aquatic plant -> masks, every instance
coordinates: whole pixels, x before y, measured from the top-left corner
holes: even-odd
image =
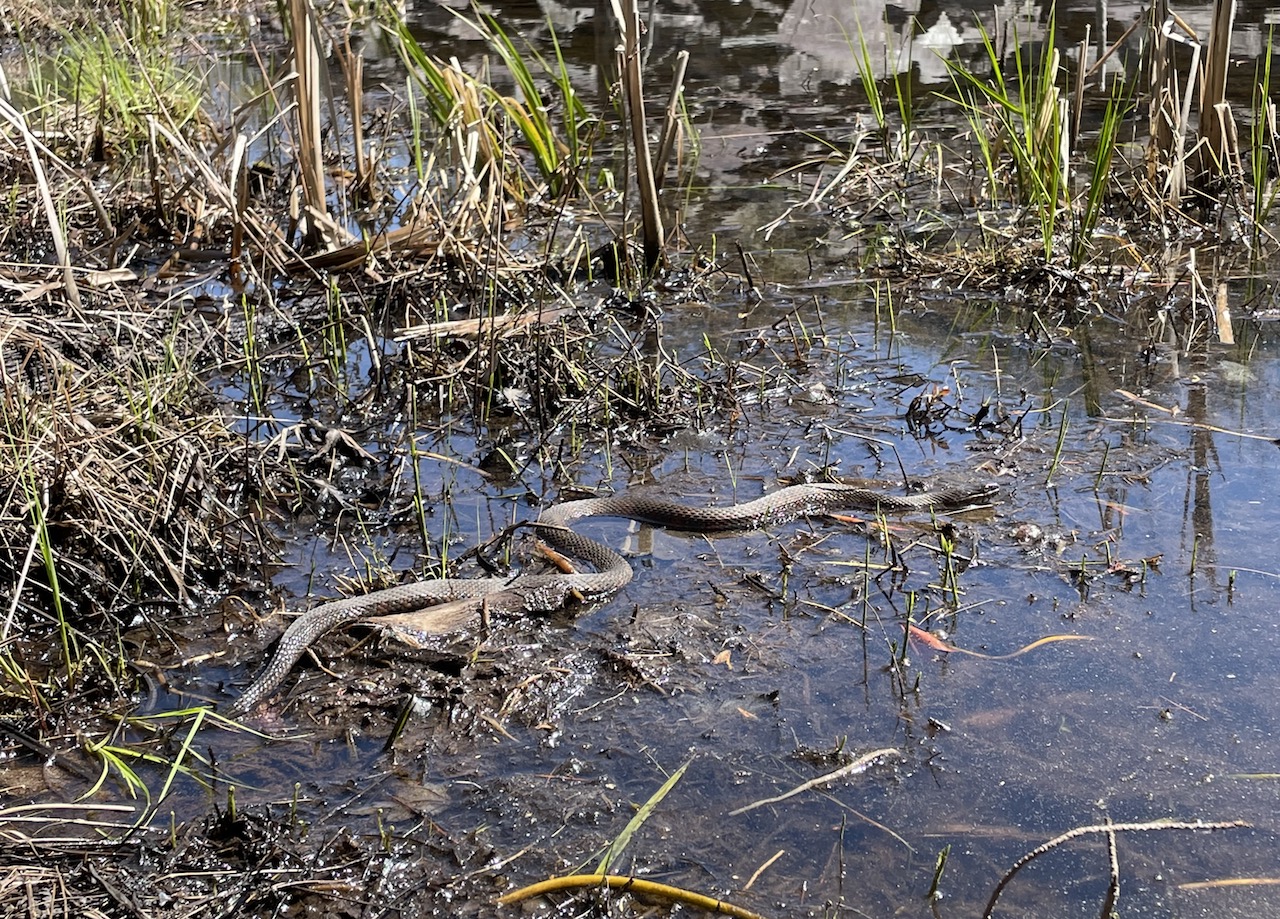
[[[912,62],[910,40],[903,49],[884,48],[882,61],[874,61],[861,20],[857,19],[857,45],[846,31],[844,37],[850,48],[863,92],[868,102],[881,144],[882,152],[886,159],[897,160],[905,166],[909,165],[913,156],[914,102],[912,94]],[[891,136],[893,132],[880,82],[875,75],[883,70],[890,74],[898,123],[898,144],[891,149]],[[890,51],[897,51],[895,59],[890,60]]]
[[[1078,217],[1073,228],[1071,246],[1071,264],[1074,269],[1082,267],[1093,250],[1092,238],[1103,211],[1112,180],[1112,167],[1119,141],[1121,128],[1132,107],[1132,82],[1118,79],[1112,82],[1112,88],[1095,142],[1089,179],[1082,206],[1078,210]]]
[[[1249,155],[1251,198],[1251,224],[1254,250],[1260,247],[1265,224],[1275,203],[1278,187],[1273,178],[1280,160],[1277,150],[1277,139],[1280,133],[1275,102],[1272,97],[1271,72],[1275,34],[1273,26],[1268,33],[1268,39],[1259,63],[1260,72],[1256,72],[1252,94]]]
[[[551,67],[526,41],[523,54],[492,14],[481,13],[476,21],[465,20],[482,35],[504,62],[515,81],[521,96],[520,101],[494,93],[495,97],[517,129],[532,155],[538,171],[554,198],[563,194],[576,183],[590,152],[587,112],[573,86],[553,28],[549,29],[555,53],[555,67]],[[532,64],[551,77],[557,96],[554,104],[539,91]],[[552,112],[559,112],[558,124],[552,121]]]
[[[1068,152],[1067,105],[1057,85],[1061,58],[1055,44],[1056,25],[1052,8],[1038,58],[1022,46],[1016,25],[1012,26],[1012,73],[1007,68],[993,38],[979,20],[978,27],[988,69],[980,74],[955,61],[947,60],[954,94],[946,98],[958,106],[970,124],[972,142],[977,146],[985,172],[986,188],[993,202],[1004,204],[1006,187],[1014,192],[1006,202],[1029,210],[1039,223],[1042,254],[1047,261],[1053,257],[1059,215],[1069,205],[1067,190],[1070,166]],[[1011,156],[1014,182],[1007,186],[1001,179],[1003,170],[998,153],[1007,150]]]
[[[176,132],[195,130],[204,123],[201,74],[157,44],[135,42],[123,33],[110,34],[99,24],[84,29],[67,30],[59,38],[59,49],[50,62],[46,56],[31,60],[27,71],[35,77],[29,86],[37,97],[26,96],[27,87],[17,86],[18,103],[29,100],[44,119],[57,121],[74,136],[95,138],[88,148],[92,158],[105,159],[115,151],[132,155],[148,144],[153,135],[149,125],[157,119]],[[77,115],[82,123],[73,123]]]
[[[474,20],[455,12],[460,21],[481,35],[504,63],[520,91],[520,99],[503,94],[488,81],[465,74],[456,60],[446,64],[425,52],[402,19],[397,23],[398,49],[412,77],[416,79],[428,103],[427,108],[438,128],[450,132],[462,128],[477,144],[484,163],[491,165],[505,155],[509,124],[522,140],[538,175],[553,198],[575,190],[583,166],[590,154],[591,119],[571,83],[567,65],[552,34],[556,54],[554,67],[526,44],[523,52],[492,15],[479,12]],[[537,73],[549,75],[558,96],[554,102],[539,91]]]
[[[846,32],[845,39],[850,46],[860,82],[881,140],[882,148],[887,154],[888,148],[889,125],[885,105],[876,76],[876,67],[867,44],[865,33],[860,19],[857,23],[857,45],[853,43],[852,39]]]

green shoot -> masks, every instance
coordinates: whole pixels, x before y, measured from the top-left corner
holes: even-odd
[[[858,46],[855,50],[852,45],[852,41],[846,32],[845,38],[854,53],[855,63],[863,90],[867,98],[883,147],[887,150],[888,128],[884,104],[875,75],[875,70],[860,19],[857,23]]]
[[[1275,104],[1271,97],[1271,68],[1274,43],[1274,26],[1268,31],[1268,40],[1261,58],[1261,75],[1256,78],[1252,103],[1253,116],[1250,134],[1251,148],[1250,165],[1252,184],[1252,227],[1256,251],[1263,225],[1269,214],[1277,193],[1276,186],[1270,177],[1277,164],[1276,133],[1278,129]]]
[[[1060,466],[1069,425],[1067,408],[1065,404],[1061,413],[1057,439],[1045,487],[1053,488],[1053,479]]]
[[[939,889],[942,876],[944,872],[951,848],[949,844],[940,851],[936,861],[927,897],[931,902],[936,901],[940,895]]]
[[[1096,145],[1090,182],[1078,228],[1073,240],[1071,262],[1073,267],[1082,267],[1092,247],[1091,240],[1102,211],[1110,181],[1113,158],[1124,119],[1132,107],[1132,82],[1117,79],[1113,83]]]
[[[634,835],[650,817],[658,805],[680,780],[691,763],[691,758],[678,768],[663,784],[637,811],[621,832],[609,846],[597,867],[596,874],[607,874]]]
[[[989,67],[989,76],[981,76],[954,62],[947,62],[956,95],[946,98],[958,105],[970,124],[972,137],[987,173],[987,184],[994,201],[1002,199],[997,150],[1008,150],[1013,162],[1016,196],[1012,202],[1033,211],[1040,225],[1043,254],[1047,261],[1052,256],[1057,218],[1064,201],[1067,165],[1064,150],[1066,135],[1065,103],[1056,84],[1060,57],[1055,45],[1056,17],[1052,11],[1045,29],[1046,38],[1039,61],[1027,60],[1015,28],[1013,38],[1013,73],[1007,72],[991,35],[979,21],[978,26]]]

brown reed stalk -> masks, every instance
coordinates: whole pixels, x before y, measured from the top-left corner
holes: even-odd
[[[345,80],[352,134],[355,180],[351,194],[360,201],[371,201],[375,197],[371,163],[365,147],[363,124],[363,80],[364,58],[362,53],[352,51],[348,36],[340,46],[335,45],[335,52]]]
[[[1150,138],[1148,152],[1148,177],[1152,185],[1160,189],[1160,200],[1169,205],[1178,208],[1187,190],[1186,145],[1191,99],[1194,93],[1198,74],[1201,48],[1198,38],[1175,13],[1169,10],[1166,0],[1156,0],[1150,12],[1150,53],[1148,68]],[[1179,84],[1178,75],[1173,65],[1173,47],[1175,43],[1188,45],[1192,54],[1185,90]]]
[[[322,63],[319,51],[318,28],[310,0],[289,0],[292,34],[298,125],[297,155],[306,217],[303,221],[305,245],[317,248],[325,243],[324,226],[332,222],[328,211],[324,172],[320,112]]]
[[[673,78],[664,116],[664,122],[654,166],[656,188],[659,192],[663,187],[667,168],[681,128],[680,113],[680,102],[689,56],[688,50],[682,50],[677,55],[673,71]]]
[[[1086,34],[1078,45],[1077,64],[1071,110],[1072,114],[1070,136],[1070,145],[1073,151],[1076,146],[1080,133],[1081,120],[1084,104],[1084,93],[1088,70],[1088,61],[1090,45],[1090,26],[1086,25]]]
[[[230,258],[232,265],[238,267],[242,256],[245,231],[245,216],[248,206],[248,180],[249,166],[247,154],[248,148],[248,138],[241,132],[236,132],[229,174],[229,185],[234,191],[233,225]]]
[[[1149,134],[1150,142],[1148,161],[1150,172],[1149,178],[1154,182],[1157,178],[1157,170],[1160,164],[1167,164],[1173,147],[1174,123],[1177,107],[1176,103],[1177,83],[1170,81],[1170,64],[1169,39],[1164,26],[1168,19],[1167,0],[1155,0],[1149,12],[1148,57],[1147,65]]]
[[[641,210],[644,259],[646,270],[652,272],[661,257],[664,244],[664,231],[659,206],[658,192],[647,137],[641,69],[640,20],[635,0],[621,0],[614,10],[620,21],[623,37],[622,75],[625,103],[629,116]]]
[[[1215,0],[1208,41],[1201,98],[1200,119],[1201,141],[1197,163],[1196,186],[1202,190],[1212,188],[1229,175],[1233,162],[1239,162],[1238,141],[1229,105],[1225,99],[1230,46],[1236,8],[1236,0]]]

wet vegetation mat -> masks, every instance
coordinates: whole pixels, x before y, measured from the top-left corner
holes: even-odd
[[[1276,124],[1265,8],[1147,6],[1125,21],[1043,5],[985,11],[804,3],[397,8],[289,0],[276,6],[8,5],[0,50],[0,175],[9,191],[0,233],[0,916],[843,915],[1270,915],[1276,903],[1277,571],[1275,269]]]

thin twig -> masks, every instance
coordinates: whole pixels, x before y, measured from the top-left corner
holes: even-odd
[[[1100,919],[1110,919],[1117,904],[1120,892],[1120,879],[1117,846],[1117,838],[1114,831],[1110,830],[1106,834],[1107,838],[1110,872],[1110,879],[1107,894],[1100,915]]]
[[[737,816],[760,807],[780,802],[807,791],[864,771],[878,759],[889,755],[904,756],[897,748],[882,748],[866,754],[834,771],[808,781],[778,796],[760,800],[729,812],[728,816]]]
[[[1075,828],[1051,840],[1019,858],[996,886],[982,915],[982,919],[989,919],[1003,890],[1020,870],[1035,859],[1068,841],[1087,835],[1094,835],[1102,833],[1158,831],[1165,830],[1214,830],[1251,827],[1245,821],[1232,821],[1218,822],[1161,820],[1152,822],[1092,825]]]

